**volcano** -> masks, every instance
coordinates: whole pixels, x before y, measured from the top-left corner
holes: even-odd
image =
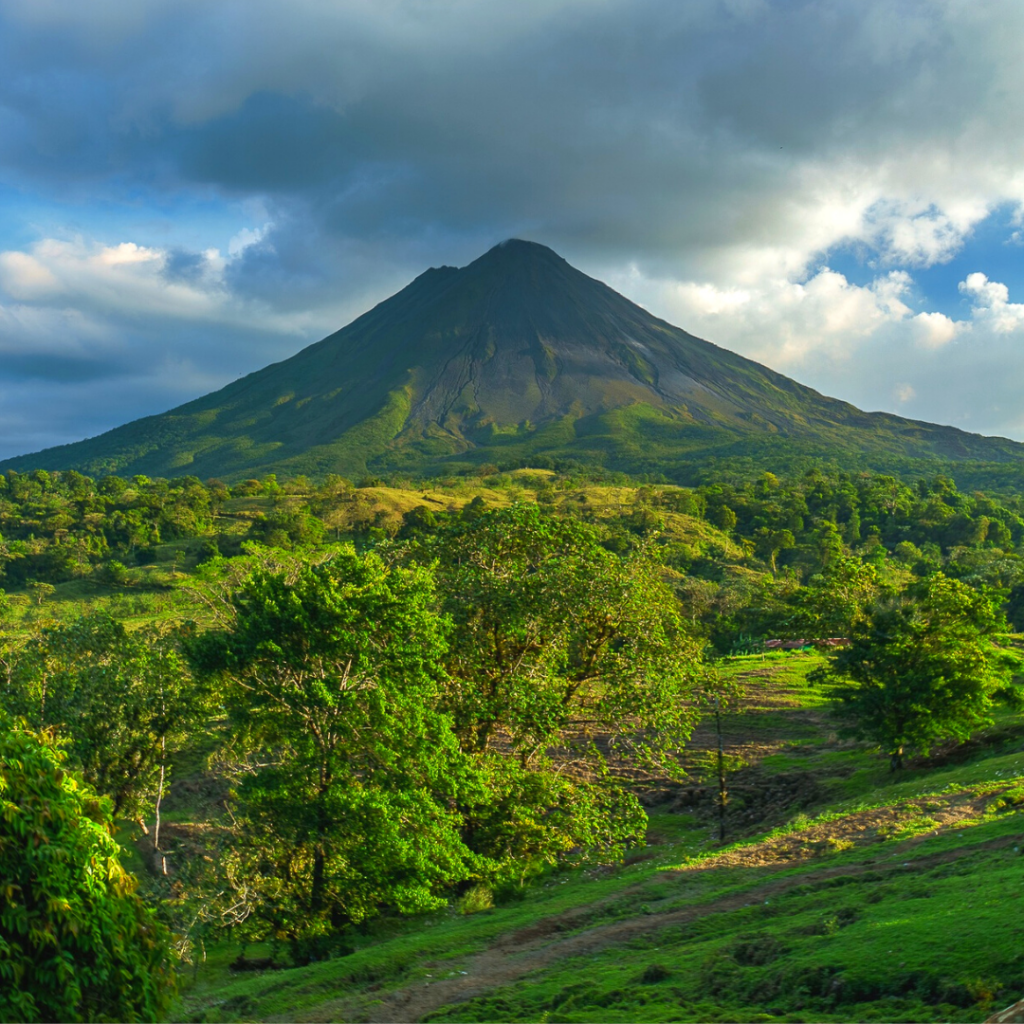
[[[826,458],[879,470],[966,461],[1024,464],[1024,445],[882,413],[866,413],[662,321],[602,283],[583,274],[544,245],[515,239],[503,242],[464,268],[434,267],[338,332],[288,358],[161,415],[140,419],[91,439],[8,460],[0,468],[76,470],[93,475],[197,476],[231,481],[267,473],[349,476],[395,473],[423,476],[483,466],[580,464],[635,474],[661,474],[685,482],[702,466],[738,460],[772,469],[796,457]]]

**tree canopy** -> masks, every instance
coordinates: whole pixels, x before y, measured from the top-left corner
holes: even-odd
[[[59,728],[67,738],[71,760],[96,790],[112,798],[114,814],[121,816],[142,814],[157,785],[160,765],[170,744],[186,740],[202,709],[202,694],[195,684],[173,631],[149,625],[132,631],[105,611],[98,611],[43,628],[23,649],[2,700],[10,712],[23,716],[36,728]]]
[[[543,512],[537,505],[517,504],[459,518],[426,553],[437,558],[438,587],[444,610],[453,622],[445,697],[464,750],[484,752],[501,739],[525,766],[544,756],[552,745],[568,746],[591,761],[603,761],[592,742],[600,735],[642,757],[668,764],[662,755],[679,750],[697,721],[691,693],[700,676],[701,644],[684,629],[654,553],[645,547],[620,556],[605,549],[593,525]]]
[[[420,569],[388,568],[376,554],[357,555],[350,547],[322,564],[301,566],[294,574],[258,572],[233,595],[235,619],[230,627],[204,635],[194,646],[193,657],[203,671],[223,674],[223,695],[231,722],[230,771],[236,782],[238,833],[233,853],[263,901],[259,915],[271,933],[297,943],[370,916],[385,904],[406,913],[442,905],[444,888],[472,874],[474,859],[461,840],[455,802],[465,778],[450,721],[436,706],[445,628],[434,610],[430,574]]]
[[[879,743],[898,770],[908,749],[926,751],[944,739],[966,740],[977,728],[990,722],[989,712],[995,697],[1001,693],[1017,694],[1013,673],[1021,667],[1018,654],[997,644],[998,635],[1007,631],[997,595],[973,589],[938,572],[909,589],[893,603],[883,603],[864,620],[854,625],[850,646],[835,652],[828,667],[817,674],[836,706],[836,712],[852,735]]]

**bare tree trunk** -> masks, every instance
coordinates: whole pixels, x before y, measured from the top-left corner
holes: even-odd
[[[725,781],[724,756],[724,749],[722,731],[721,726],[719,696],[715,694],[715,717],[718,746],[717,756],[718,784],[719,791],[718,798],[719,841],[725,841],[725,816],[727,800],[727,793]]]
[[[153,841],[154,849],[154,862],[156,869],[166,876],[167,872],[166,859],[161,850],[160,845],[161,805],[165,782],[166,752],[166,743],[165,738],[161,736],[161,757],[159,787],[155,805],[155,820]]]

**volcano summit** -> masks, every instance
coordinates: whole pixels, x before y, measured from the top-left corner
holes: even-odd
[[[604,284],[579,272],[546,246],[514,239],[501,243],[464,268],[434,267],[340,331],[286,359],[161,415],[140,419],[91,439],[7,460],[0,469],[73,469],[92,474],[217,477],[230,481],[265,473],[360,476],[369,473],[439,474],[488,463],[546,465],[572,461],[632,473],[662,473],[683,482],[710,459],[752,461],[767,468],[804,454],[877,468],[909,468],[926,459],[936,469],[957,460],[1024,463],[1024,444],[857,409],[657,319]]]

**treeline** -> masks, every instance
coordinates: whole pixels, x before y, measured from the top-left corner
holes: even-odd
[[[767,472],[742,486],[706,485],[691,491],[648,487],[638,490],[638,501],[647,505],[650,529],[660,531],[659,511],[674,510],[703,518],[743,546],[743,557],[724,557],[722,552],[695,549],[665,541],[666,563],[682,573],[679,594],[692,619],[701,623],[721,654],[755,649],[763,638],[848,636],[859,613],[882,596],[903,590],[914,580],[938,572],[978,589],[991,589],[998,596],[1013,628],[1024,629],[1024,502],[1019,498],[960,493],[951,479],[939,476],[910,485],[888,476],[811,472],[786,482]]]
[[[501,473],[483,466],[478,476],[432,482],[449,497],[400,509],[379,500],[380,479],[351,482],[332,476],[316,486],[301,477],[282,483],[272,476],[231,485],[188,477],[166,480],[104,478],[96,482],[75,472],[0,475],[0,586],[9,591],[34,590],[40,600],[53,586],[79,579],[114,587],[166,585],[168,581],[138,568],[174,561],[180,569],[220,556],[239,556],[247,541],[282,550],[318,549],[347,537],[361,546],[430,533],[481,491],[503,494],[503,501],[530,499],[562,516],[593,524],[605,548],[622,553],[646,543],[656,548],[667,570],[676,574],[675,589],[686,617],[701,629],[721,654],[741,650],[769,636],[842,635],[850,629],[850,616],[830,614],[815,623],[812,609],[834,607],[837,596],[829,578],[855,576],[861,589],[873,578],[867,597],[937,571],[975,586],[999,590],[1012,626],[1024,630],[1024,500],[960,492],[952,480],[941,476],[908,484],[890,476],[812,470],[787,480],[766,472],[744,483],[708,484],[692,489],[663,485],[623,486],[623,480],[581,473]],[[406,482],[394,492],[413,496],[427,484]],[[609,488],[621,492],[613,507],[599,496]]]
[[[836,474],[829,477],[814,469],[798,479],[783,482],[769,472],[742,488],[717,485],[701,487],[696,492],[710,521],[753,542],[755,554],[774,568],[790,566],[805,576],[823,568],[846,548],[871,561],[892,555],[922,575],[958,554],[958,549],[1014,550],[1024,538],[1024,502],[1018,497],[997,499],[981,493],[961,494],[952,480],[941,476],[909,485],[889,476]],[[974,558],[979,565],[994,558]]]

